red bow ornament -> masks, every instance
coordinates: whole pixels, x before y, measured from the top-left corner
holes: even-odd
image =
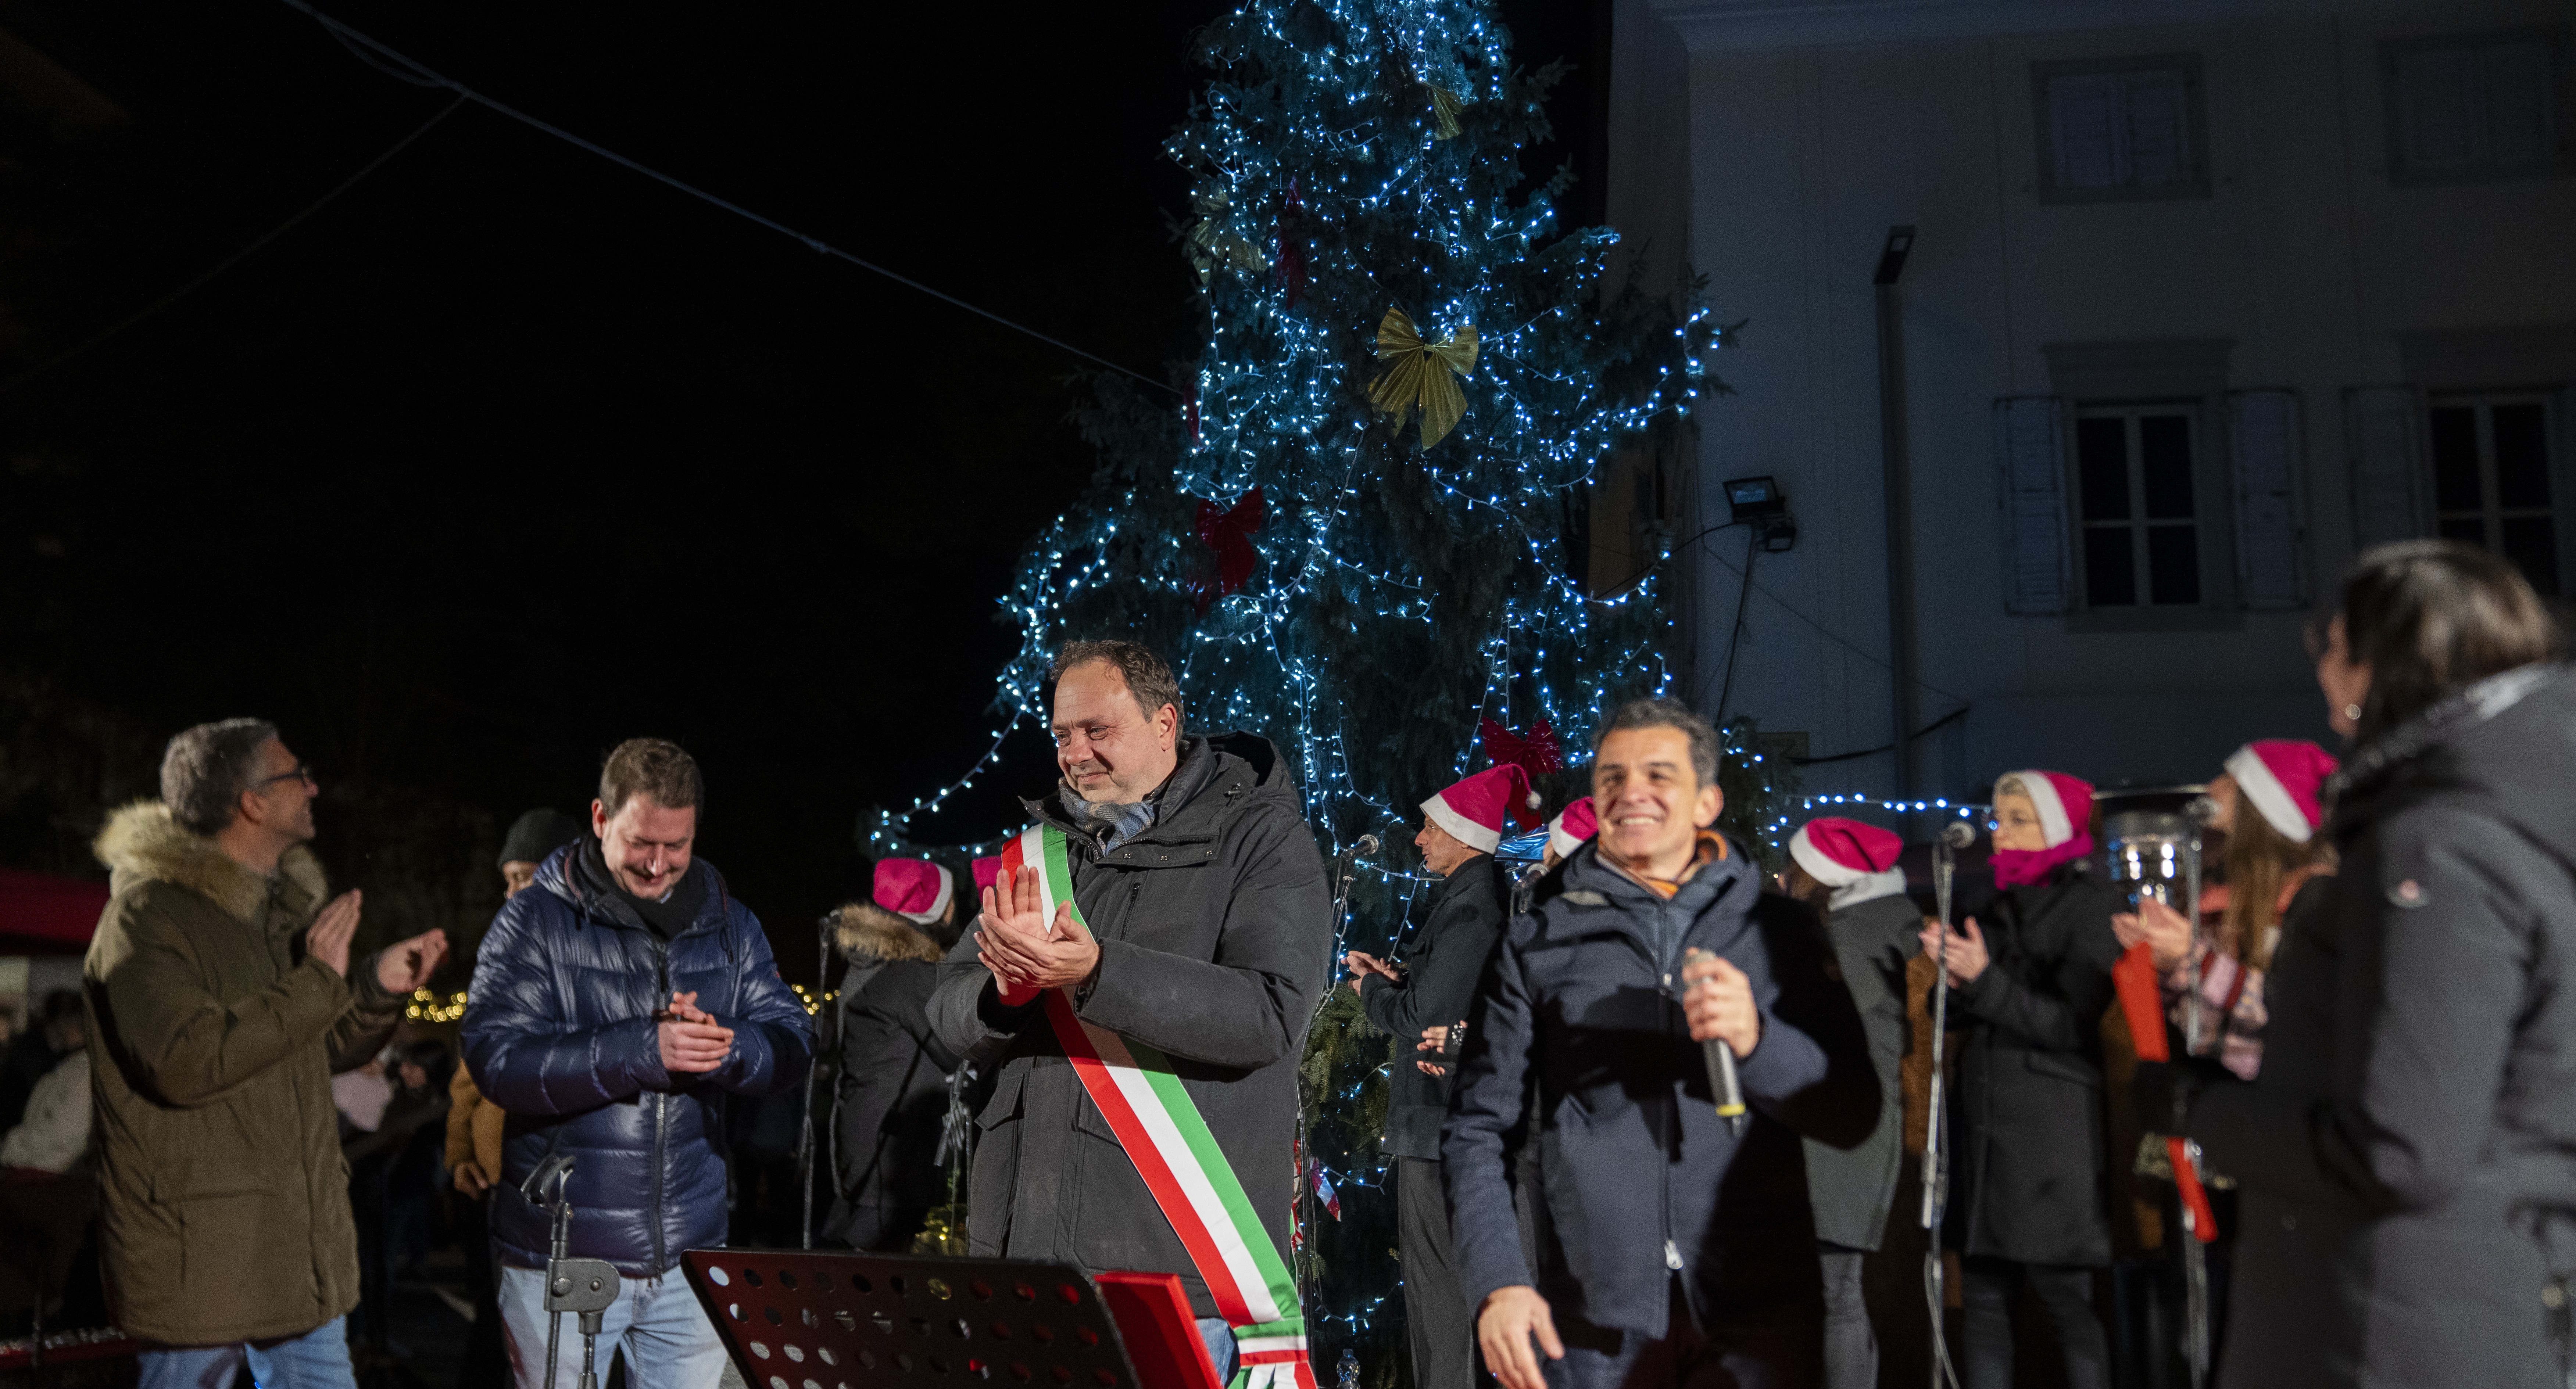
[[[1491,760],[1497,765],[1518,765],[1532,779],[1563,771],[1562,749],[1557,735],[1548,721],[1541,719],[1533,724],[1526,735],[1515,733],[1488,716],[1479,720],[1479,738]],[[1516,802],[1511,808],[1515,824],[1525,823],[1530,819]]]
[[[1256,484],[1229,509],[1212,500],[1202,500],[1196,512],[1196,530],[1199,540],[1210,551],[1214,570],[1213,582],[1202,579],[1197,588],[1197,610],[1202,617],[1216,598],[1241,591],[1251,574],[1258,556],[1250,538],[1264,523],[1266,512],[1262,489]]]

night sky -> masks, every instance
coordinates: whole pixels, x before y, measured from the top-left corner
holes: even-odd
[[[528,805],[581,806],[606,748],[635,733],[674,737],[699,756],[711,784],[700,849],[770,924],[791,977],[812,978],[802,923],[865,887],[851,828],[869,803],[905,804],[965,770],[984,746],[992,677],[1016,639],[992,617],[1020,547],[1074,496],[1094,463],[1068,422],[1080,362],[470,104],[278,241],[157,315],[0,398],[0,671],[39,678],[153,733],[243,712],[275,718],[322,779],[326,858],[335,778],[365,778],[506,819]],[[1221,7],[1161,0],[1110,7],[397,5],[354,0],[324,10],[503,102],[1034,328],[1158,377],[1197,354],[1190,271],[1171,234],[1187,190],[1158,147],[1203,77],[1187,62],[1191,33]],[[78,344],[220,262],[372,159],[450,99],[376,70],[276,0],[181,6],[125,0],[0,0],[0,25],[113,99],[134,119],[116,135],[68,142],[8,115],[5,379]],[[1555,107],[1560,146],[1530,152],[1533,173],[1572,159],[1583,176],[1567,220],[1598,218],[1600,5],[1505,5],[1524,66],[1566,56],[1580,68]],[[1052,779],[1034,730],[1012,768],[923,830],[963,840],[1007,827],[1008,796]]]

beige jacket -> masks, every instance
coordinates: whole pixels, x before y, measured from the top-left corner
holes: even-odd
[[[174,1345],[206,1345],[302,1334],[352,1310],[360,1295],[355,1233],[329,1080],[380,1050],[399,1020],[401,1000],[375,982],[373,960],[351,965],[352,984],[304,951],[301,937],[326,895],[320,864],[302,847],[290,850],[271,879],[230,860],[210,840],[179,827],[160,802],[141,802],[114,813],[94,848],[112,871],[112,896],[85,961],[84,988],[92,1046],[100,1189],[101,1256],[111,1311],[127,1334]]]

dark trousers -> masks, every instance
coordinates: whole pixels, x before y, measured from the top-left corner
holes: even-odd
[[[2041,1265],[1981,1256],[1964,1260],[1961,1372],[1965,1389],[2012,1389],[2015,1339],[2012,1312],[2025,1285],[2041,1305],[2063,1357],[2067,1389],[2106,1389],[2108,1384],[2106,1335],[2094,1307],[2094,1272],[2088,1267]]]
[[[1473,1389],[1477,1382],[1474,1313],[1465,1305],[1446,1210],[1440,1161],[1399,1156],[1397,1162],[1398,1240],[1415,1389]]]
[[[1677,1277],[1668,1282],[1670,1301],[1667,1331],[1661,1339],[1593,1325],[1560,1309],[1552,1315],[1567,1352],[1562,1360],[1538,1359],[1549,1389],[1816,1389],[1823,1381],[1821,1317],[1814,1303],[1798,1302],[1745,1311],[1742,1320],[1703,1327],[1695,1323]]]
[[[1865,1251],[1819,1240],[1825,1312],[1824,1383],[1831,1389],[1874,1389],[1878,1382],[1878,1349],[1865,1300],[1863,1278]]]

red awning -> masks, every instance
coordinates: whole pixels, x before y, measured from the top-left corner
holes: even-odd
[[[29,955],[76,955],[85,951],[110,896],[108,885],[0,866],[0,954]]]

